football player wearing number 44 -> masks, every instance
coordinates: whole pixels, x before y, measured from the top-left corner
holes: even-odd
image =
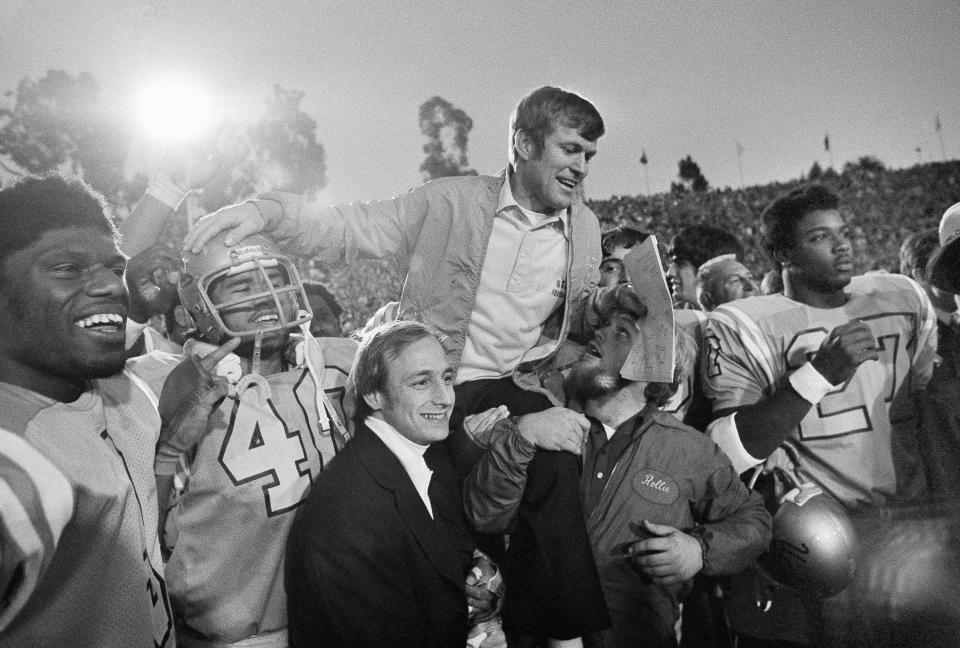
[[[344,399],[346,380],[356,347],[354,340],[312,337],[309,333],[310,309],[296,269],[290,260],[275,253],[271,238],[255,234],[229,247],[218,237],[197,254],[185,253],[179,288],[182,303],[196,323],[196,335],[209,345],[222,345],[202,359],[191,355],[167,376],[159,407],[164,422],[181,431],[173,436],[161,434],[156,463],[157,474],[172,476],[184,456],[189,467],[186,488],[173,502],[165,529],[174,541],[166,571],[176,621],[178,646],[210,648],[237,644],[277,648],[288,646],[286,606],[282,570],[287,535],[296,510],[305,500],[319,473],[349,439]],[[303,339],[295,355],[289,351],[298,328]],[[171,496],[169,491],[160,494],[161,507]]]
[[[709,315],[704,336],[707,349],[702,366],[704,388],[713,402],[714,420],[708,430],[740,471],[765,462],[788,437],[795,443],[808,477],[851,511],[863,511],[915,498],[924,490],[924,475],[917,450],[915,395],[924,388],[932,372],[936,343],[935,316],[928,297],[914,281],[902,276],[882,274],[853,277],[853,259],[848,225],[838,210],[838,196],[822,186],[808,184],[778,198],[763,213],[764,245],[783,276],[784,293],[745,299],[720,306]],[[811,637],[795,633],[785,638],[798,643],[811,643]]]

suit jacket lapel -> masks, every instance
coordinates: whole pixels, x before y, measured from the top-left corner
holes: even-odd
[[[442,533],[439,526],[431,517],[408,475],[400,462],[379,438],[364,425],[351,443],[357,444],[358,457],[373,478],[383,487],[394,493],[398,513],[415,538],[429,561],[440,574],[462,590],[465,575],[449,538]]]

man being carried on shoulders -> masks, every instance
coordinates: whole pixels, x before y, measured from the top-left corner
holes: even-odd
[[[633,296],[624,286],[597,292],[601,232],[596,216],[581,202],[582,187],[605,126],[596,106],[577,94],[545,85],[520,100],[510,122],[509,166],[497,176],[468,176],[437,179],[391,200],[328,207],[304,203],[299,195],[275,193],[219,211],[200,221],[184,242],[193,252],[224,228],[230,244],[253,232],[267,230],[294,254],[315,256],[329,263],[350,263],[359,258],[398,255],[407,269],[397,317],[421,321],[438,329],[449,338],[455,375],[456,406],[451,419],[451,447],[458,469],[465,474],[482,451],[460,424],[467,416],[504,406],[515,416],[544,411],[559,404],[543,382],[563,341],[569,337],[584,343],[600,320],[600,313],[620,296]],[[571,639],[605,624],[606,616],[583,527],[566,528],[560,535],[542,527],[558,517],[546,515],[520,527],[518,534],[532,534],[530,548],[549,557],[550,570],[560,573],[564,588],[536,592],[529,611],[505,617],[519,619],[526,634],[545,634],[554,639]],[[562,463],[574,475],[578,469],[576,456],[586,425],[580,417],[567,411],[555,412],[558,426],[571,432],[565,445],[545,447],[535,462]],[[550,506],[568,507],[569,501],[550,495],[543,500]],[[530,578],[533,590],[548,576],[540,573]],[[516,584],[519,575],[506,572],[507,578]]]

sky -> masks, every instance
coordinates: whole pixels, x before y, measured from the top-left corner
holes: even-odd
[[[437,94],[464,110],[474,121],[468,148],[470,165],[482,173],[495,173],[506,164],[508,116],[520,97],[546,83],[574,90],[595,103],[607,125],[585,186],[588,199],[668,191],[680,158],[691,155],[713,187],[751,185],[798,178],[815,161],[838,168],[868,154],[895,168],[960,156],[960,4],[957,0],[794,2],[493,1],[367,0],[0,0],[0,91],[12,90],[23,77],[39,78],[50,68],[91,73],[100,83],[102,98],[119,113],[132,117],[135,96],[143,86],[168,78],[182,78],[207,89],[225,118],[238,123],[257,118],[274,83],[306,93],[301,107],[317,121],[317,138],[326,148],[328,185],[319,198],[329,203],[387,198],[419,185],[424,140],[417,119],[419,104]],[[160,145],[132,126],[134,137],[131,165],[147,172],[157,162]],[[943,130],[934,132],[937,113]],[[831,151],[823,150],[827,132]]]

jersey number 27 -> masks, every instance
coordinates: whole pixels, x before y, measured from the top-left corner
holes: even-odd
[[[898,384],[897,367],[898,354],[906,351],[900,348],[901,333],[877,334],[879,357],[877,361],[867,361],[859,366],[853,376],[842,385],[830,392],[805,416],[800,425],[800,438],[832,438],[855,433],[872,431],[879,425],[888,425],[888,420],[882,423],[872,420],[876,416],[889,417],[889,407]],[[794,370],[814,356],[827,333],[823,328],[798,333],[786,351],[790,371]]]

